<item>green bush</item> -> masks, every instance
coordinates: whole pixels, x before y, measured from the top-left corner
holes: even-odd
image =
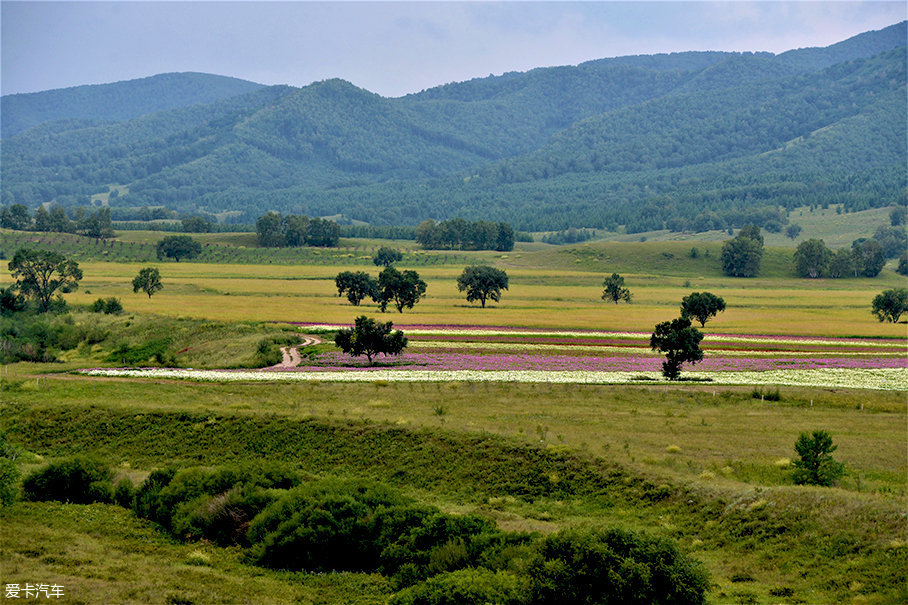
[[[19,498],[19,481],[21,477],[21,473],[14,461],[6,457],[0,457],[0,508],[13,504]]]
[[[229,466],[216,469],[190,468],[177,471],[170,469],[155,471],[149,476],[136,493],[134,507],[137,515],[158,522],[183,539],[205,538],[223,544],[244,543],[248,522],[275,498],[265,490],[292,488],[300,483],[299,474],[280,465],[259,463]]]
[[[481,568],[466,569],[440,574],[396,594],[390,599],[390,605],[468,605],[472,604],[521,605],[525,603],[524,587],[520,578],[510,573],[493,571]]]
[[[109,502],[113,499],[112,473],[109,467],[99,461],[89,458],[79,456],[58,461],[27,476],[23,482],[23,492],[26,499],[32,501],[45,501],[50,500],[83,504],[95,502]]]
[[[375,520],[375,509],[405,505],[408,501],[397,492],[380,484],[363,481],[347,481],[329,480],[303,486],[291,491],[266,508],[250,524],[248,538],[253,547],[253,555],[260,564],[274,568],[315,571],[346,570],[364,571],[377,569],[382,544],[378,537],[382,534]]]
[[[703,604],[709,584],[705,572],[693,561],[680,553],[672,543],[621,530],[612,530],[562,532],[545,538],[540,542],[537,554],[526,568],[529,584],[529,603],[536,605],[559,605],[565,603],[590,604],[621,603],[625,605],[684,604]]]
[[[796,484],[804,485],[832,486],[845,472],[845,465],[832,459],[832,454],[837,448],[832,442],[830,434],[826,431],[819,430],[809,434],[805,432],[801,433],[795,444],[795,449],[800,457],[792,462],[794,467],[793,479]]]
[[[135,489],[132,481],[124,477],[115,485],[113,493],[113,501],[120,506],[126,508],[132,508],[135,494]]]

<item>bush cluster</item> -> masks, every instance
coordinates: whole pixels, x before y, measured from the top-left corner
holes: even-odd
[[[90,310],[95,313],[114,314],[122,314],[123,308],[121,301],[115,297],[110,297],[108,298],[99,298],[92,303]]]
[[[509,605],[542,605],[559,603],[702,604],[709,579],[698,564],[679,552],[673,543],[619,530],[567,531],[548,536],[500,531],[491,520],[474,515],[454,515],[419,503],[382,484],[366,480],[328,479],[304,482],[300,474],[277,465],[249,464],[216,468],[161,469],[153,471],[136,490],[127,478],[113,486],[111,469],[93,459],[78,457],[57,462],[27,477],[22,487],[29,500],[56,500],[79,503],[110,502],[131,507],[138,516],[152,520],[183,540],[205,539],[222,546],[237,545],[248,548],[249,557],[261,566],[296,571],[319,572],[340,571],[379,572],[389,577],[397,592],[390,600],[391,605],[440,605],[468,603],[499,603]]]

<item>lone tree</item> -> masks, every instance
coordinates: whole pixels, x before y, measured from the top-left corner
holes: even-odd
[[[157,259],[172,258],[178,262],[182,259],[191,259],[196,257],[202,252],[202,245],[187,235],[179,235],[177,236],[168,236],[159,241],[157,245]]]
[[[377,286],[376,281],[366,273],[361,271],[356,272],[346,271],[338,274],[335,279],[335,283],[338,290],[338,296],[346,295],[349,302],[357,307],[363,299],[367,297],[374,297]]]
[[[802,230],[801,226],[793,223],[788,226],[785,231],[787,237],[793,240],[797,238],[800,234]]]
[[[805,485],[832,486],[845,472],[845,465],[832,459],[832,454],[837,448],[833,443],[830,435],[827,431],[820,430],[810,433],[802,432],[795,443],[794,447],[800,458],[793,461],[794,470],[793,477],[795,483],[799,485]]]
[[[612,274],[603,281],[604,290],[601,299],[613,302],[616,304],[621,300],[630,303],[632,296],[630,290],[624,287],[625,281],[623,277],[616,273]]]
[[[894,323],[898,322],[902,313],[908,313],[908,289],[904,288],[898,288],[884,291],[876,296],[872,302],[873,314],[877,317],[880,322],[887,321]]]
[[[457,285],[459,291],[466,291],[466,298],[468,302],[480,301],[483,309],[486,305],[486,300],[490,299],[496,302],[500,301],[501,289],[508,290],[508,277],[505,271],[487,265],[467,266],[458,278]]]
[[[140,270],[137,276],[132,280],[133,292],[137,293],[140,291],[146,293],[149,298],[155,293],[164,288],[160,278],[160,273],[158,268],[151,267],[147,267]]]
[[[695,292],[682,298],[681,309],[681,317],[690,319],[693,318],[700,322],[703,328],[708,320],[726,309],[726,305],[724,299],[716,296],[708,292]]]
[[[8,266],[13,278],[17,280],[18,290],[25,296],[34,300],[40,313],[50,311],[55,293],[68,293],[78,288],[78,282],[84,277],[75,260],[69,260],[56,252],[29,249],[18,249]]]
[[[393,302],[398,311],[402,313],[404,308],[412,308],[426,291],[426,284],[415,271],[409,270],[401,272],[393,267],[386,267],[379,275],[377,288],[375,292],[374,300],[380,305],[381,311],[385,312],[389,303]]]
[[[827,273],[834,254],[831,250],[829,250],[822,239],[808,239],[797,246],[794,256],[794,260],[797,274],[801,277],[808,277],[814,279],[818,278]]]
[[[391,355],[399,355],[409,342],[400,330],[392,332],[393,322],[381,323],[365,316],[358,316],[353,327],[340,330],[335,337],[335,345],[345,353],[355,357],[366,355],[370,366],[373,365],[373,357],[378,354]]]
[[[723,270],[726,275],[738,277],[754,277],[759,270],[763,252],[764,241],[758,227],[748,226],[741,230],[735,238],[726,241],[723,245],[721,255]]]
[[[668,321],[657,324],[651,337],[650,344],[651,348],[665,354],[667,359],[662,365],[662,374],[670,380],[677,380],[680,375],[681,366],[685,362],[695,363],[703,359],[703,353],[699,346],[704,334],[692,327],[689,319],[683,317],[668,322]]]
[[[377,266],[383,266],[387,267],[391,266],[396,262],[400,262],[403,257],[402,253],[398,250],[383,246],[376,253],[373,257],[373,263]]]

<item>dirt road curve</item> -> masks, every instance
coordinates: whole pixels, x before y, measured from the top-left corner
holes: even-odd
[[[298,349],[301,347],[318,344],[323,342],[315,336],[307,335],[302,335],[302,342],[298,345],[280,348],[283,358],[281,363],[270,367],[274,369],[290,368],[298,366],[302,360]]]

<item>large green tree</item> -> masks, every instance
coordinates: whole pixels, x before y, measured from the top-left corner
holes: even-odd
[[[758,227],[748,226],[741,230],[735,238],[726,241],[723,245],[721,253],[722,268],[726,275],[738,277],[753,277],[758,273],[763,253],[763,238]]]
[[[67,293],[76,289],[83,275],[76,261],[67,259],[60,254],[50,251],[27,249],[18,249],[8,267],[21,293],[35,302],[39,311],[43,312],[50,311],[55,293]]]
[[[395,262],[399,262],[402,260],[403,256],[400,250],[395,249],[382,245],[373,257],[373,263],[377,266],[392,266]]]
[[[377,286],[376,281],[369,275],[365,272],[361,271],[354,272],[346,271],[338,274],[335,279],[335,284],[338,291],[338,296],[346,295],[349,302],[355,306],[359,305],[361,301],[367,297],[374,297]]]
[[[694,292],[682,299],[681,308],[681,316],[685,318],[693,318],[699,321],[703,328],[708,320],[726,309],[726,305],[724,299],[708,292]]]
[[[370,366],[373,365],[373,357],[379,354],[388,355],[399,355],[406,346],[408,341],[402,332],[398,330],[392,332],[393,325],[390,321],[385,323],[379,322],[365,316],[358,316],[353,327],[340,330],[335,337],[335,345],[345,353],[354,357],[366,355]]]
[[[662,374],[671,381],[679,378],[682,364],[686,362],[695,363],[703,359],[703,353],[699,346],[704,334],[692,327],[689,319],[683,317],[657,324],[650,340],[650,345],[653,350],[658,350],[666,355],[666,360],[662,365]]]
[[[375,298],[376,302],[380,305],[381,311],[385,312],[388,304],[393,302],[398,311],[402,313],[404,308],[412,308],[426,291],[427,285],[414,270],[406,270],[401,272],[393,267],[386,267],[379,275]]]
[[[141,291],[147,294],[149,298],[155,293],[163,289],[163,285],[161,281],[159,269],[155,267],[145,267],[139,271],[138,275],[132,280],[132,284],[134,293]]]
[[[187,235],[178,235],[176,236],[167,236],[158,242],[156,250],[158,259],[172,258],[178,262],[182,259],[191,259],[196,257],[202,252],[202,245]]]
[[[872,312],[878,318],[880,322],[887,321],[894,323],[898,322],[901,315],[908,312],[908,289],[904,288],[897,288],[883,291],[875,297],[872,302]]]
[[[487,298],[496,302],[500,301],[501,290],[508,290],[508,277],[505,271],[486,265],[467,266],[457,280],[458,290],[462,292],[466,291],[466,298],[468,302],[480,301],[483,309],[486,305]]]
[[[814,279],[818,278],[826,274],[833,257],[833,253],[827,247],[822,239],[809,239],[798,245],[793,257],[797,274],[801,277],[808,277]]]

